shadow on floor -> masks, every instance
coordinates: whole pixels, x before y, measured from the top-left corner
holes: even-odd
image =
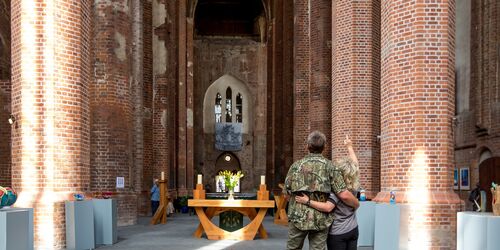
[[[203,237],[199,239],[192,236],[198,224],[198,216],[178,213],[167,218],[167,224],[151,225],[149,224],[151,217],[139,217],[137,225],[122,227],[118,227],[118,242],[111,246],[101,246],[97,248],[100,250],[109,249],[132,250],[155,250],[159,249],[178,250],[242,250],[250,249],[267,250],[275,250],[286,249],[287,231],[287,227],[274,224],[272,216],[266,216],[263,223],[268,233],[268,239],[263,240],[258,238],[252,241],[243,241],[225,240],[215,241],[209,240]],[[218,217],[214,217],[213,223],[218,225]],[[308,250],[308,243],[307,240],[304,246],[304,250]],[[372,248],[358,248],[365,250],[369,250]],[[245,226],[249,221],[244,221]]]

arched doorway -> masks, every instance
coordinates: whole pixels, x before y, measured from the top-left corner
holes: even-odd
[[[500,157],[492,157],[481,162],[479,166],[479,183],[480,187],[486,191],[487,197],[487,212],[492,212],[492,207],[491,203],[492,195],[490,190],[492,182],[500,183]]]
[[[229,152],[222,152],[224,153],[220,154],[216,161],[215,168],[217,173],[222,170],[238,171],[241,170],[240,162],[238,158],[233,153]]]

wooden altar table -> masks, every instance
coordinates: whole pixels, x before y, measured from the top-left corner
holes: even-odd
[[[205,231],[208,239],[213,240],[233,239],[236,240],[253,240],[259,230],[260,238],[265,239],[267,238],[267,233],[262,224],[262,222],[266,213],[268,208],[274,208],[274,201],[270,200],[218,200],[196,199],[190,199],[187,206],[194,207],[200,222],[194,234],[195,237],[200,238]],[[249,224],[239,230],[232,232],[225,231],[210,221],[215,216],[221,213],[230,210],[234,210],[246,216],[251,220]]]

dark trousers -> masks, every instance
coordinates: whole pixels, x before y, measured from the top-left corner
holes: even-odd
[[[152,215],[153,217],[156,212],[159,206],[160,202],[158,201],[151,201]]]
[[[358,226],[352,230],[344,234],[338,235],[333,235],[329,234],[327,240],[327,244],[328,250],[356,250],[357,248],[357,242],[359,234],[358,230]]]

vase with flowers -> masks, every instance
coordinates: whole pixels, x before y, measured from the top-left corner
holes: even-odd
[[[243,177],[244,176],[242,172],[240,171],[235,172],[227,170],[223,170],[219,172],[219,175],[223,177],[225,186],[227,188],[229,196],[228,195],[228,200],[234,200],[234,190],[235,186],[239,184],[239,179]]]

